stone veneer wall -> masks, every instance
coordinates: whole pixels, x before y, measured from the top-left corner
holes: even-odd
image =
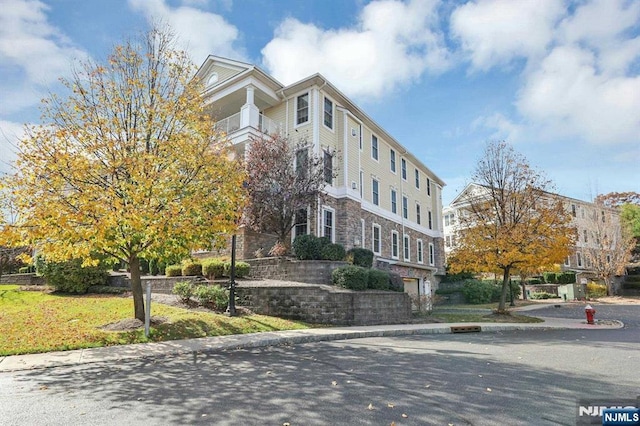
[[[241,227],[238,231],[236,241],[236,256],[238,260],[254,258],[257,250],[261,248],[266,256],[270,250],[277,241],[277,236],[270,234],[264,234],[253,231],[245,227]],[[208,257],[231,257],[231,237],[228,237],[226,241],[225,246],[219,249],[210,251],[193,253],[193,256],[200,259]]]
[[[301,284],[297,285],[260,285],[260,283],[240,283],[237,289],[240,304],[259,314],[269,315],[315,323],[338,325],[367,325],[405,323],[411,320],[411,304],[409,294],[377,291],[355,292],[324,285]]]
[[[46,284],[46,283],[43,277],[36,276],[36,273],[25,273],[21,274],[16,274],[2,275],[0,278],[0,284],[30,285],[42,285]]]
[[[330,284],[332,271],[338,267],[348,264],[347,262],[335,261],[324,261],[320,260],[310,261],[302,261],[290,258],[279,258],[272,258],[250,259],[244,260],[251,265],[249,278],[264,279],[268,279],[318,284]]]
[[[403,226],[399,224],[362,209],[357,201],[348,198],[336,199],[329,199],[323,204],[336,209],[336,242],[343,245],[347,250],[354,247],[361,247],[362,231],[361,219],[365,219],[365,236],[364,247],[370,250],[372,249],[372,225],[375,223],[381,227],[381,259],[391,259],[391,231],[398,231],[399,243],[399,259],[393,260],[400,264],[392,265],[384,261],[376,261],[374,265],[376,268],[388,270],[409,278],[421,278],[430,280],[433,288],[437,288],[438,282],[436,275],[444,275],[444,238],[433,238],[405,226],[404,232],[410,238],[410,262],[404,262],[403,239]],[[423,252],[424,266],[429,266],[429,243],[434,244],[435,271],[411,265],[411,263],[417,263],[417,238],[423,240]],[[423,221],[428,220],[426,210],[423,214]]]

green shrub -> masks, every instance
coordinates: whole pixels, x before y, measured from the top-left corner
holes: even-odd
[[[211,280],[224,276],[224,260],[217,258],[210,258],[202,260],[202,271],[204,276]]]
[[[465,271],[457,273],[450,273],[449,270],[449,266],[447,266],[446,269],[446,274],[442,280],[440,281],[444,283],[454,282],[458,282],[463,281],[469,279],[474,279],[474,273]]]
[[[569,284],[576,283],[576,274],[573,272],[565,272],[557,275],[557,283],[562,284]]]
[[[319,237],[318,240],[320,247],[320,252],[322,252],[322,251],[327,245],[332,244],[332,242],[330,238],[328,237]]]
[[[198,285],[194,291],[194,295],[201,305],[212,308],[219,311],[226,309],[229,301],[229,295],[227,290],[220,286],[216,285]]]
[[[347,260],[354,265],[366,268],[371,268],[373,265],[373,261],[374,253],[370,250],[363,248],[351,248],[347,253]]]
[[[27,273],[29,273],[30,269],[30,267],[28,266],[23,266],[25,267],[20,267],[18,270],[18,272],[22,274]]]
[[[198,276],[202,275],[203,270],[202,265],[200,262],[192,261],[187,261],[189,262],[185,262],[182,266],[182,271],[181,271],[183,276]]]
[[[367,286],[369,289],[384,290],[389,290],[389,281],[390,277],[388,272],[383,271],[375,269],[367,269],[368,277]]]
[[[587,285],[587,297],[592,298],[596,298],[603,297],[607,296],[607,289],[606,285],[598,284],[594,282],[589,282]]]
[[[82,267],[82,260],[77,259],[65,262],[46,262],[43,271],[43,275],[48,284],[54,287],[56,291],[68,293],[82,294],[86,293],[91,286],[106,286],[108,281],[108,274],[104,266],[94,266]]]
[[[547,292],[534,292],[530,294],[530,298],[538,300],[539,299],[546,299],[555,298],[559,297],[555,295]]]
[[[128,290],[122,287],[116,287],[105,285],[94,285],[89,287],[87,293],[98,294],[122,294],[127,292]]]
[[[140,261],[140,271],[142,275],[146,275],[149,274],[150,271],[149,266],[149,261],[145,259],[142,258],[138,261]]]
[[[235,278],[241,278],[245,277],[249,274],[250,270],[250,266],[248,263],[241,261],[236,261],[235,268]],[[231,261],[223,262],[224,271],[224,275],[230,277]]]
[[[531,278],[533,279],[528,279],[527,282],[530,285],[535,285],[542,284],[542,280],[535,278]]]
[[[194,294],[194,284],[190,281],[183,281],[175,283],[175,284],[171,292],[176,295],[185,303],[189,301]]]
[[[510,288],[511,289],[507,288],[506,300],[510,300],[512,292],[514,299],[518,299],[521,294],[521,288],[517,282],[511,280],[510,284]],[[492,293],[491,302],[498,302],[500,299],[502,291],[502,283],[500,282],[495,283],[491,282],[494,287]]]
[[[240,261],[236,263],[236,277],[243,278],[249,275],[251,269],[250,264]]]
[[[366,269],[364,268],[352,265],[347,265],[334,269],[332,272],[332,280],[333,284],[339,287],[355,290],[364,290],[367,288],[368,274]]]
[[[544,272],[543,275],[544,280],[546,283],[550,283],[554,284],[557,283],[557,274],[553,272]]]
[[[182,276],[182,266],[180,265],[168,265],[170,266],[166,266],[165,271],[166,276],[169,277],[175,277]]]
[[[158,275],[165,275],[166,271],[166,263],[163,261],[158,261],[157,265],[158,267]]]
[[[159,272],[158,263],[159,262],[155,259],[151,259],[149,262],[149,273],[153,276],[157,276]]]
[[[462,292],[467,303],[474,304],[482,304],[491,302],[494,291],[495,285],[491,282],[476,280],[466,280],[463,285]]]
[[[316,260],[321,258],[321,254],[322,244],[319,238],[313,235],[309,234],[297,236],[294,240],[292,245],[293,251],[296,257],[301,260]]]
[[[345,250],[343,246],[339,244],[327,244],[322,247],[321,256],[323,260],[340,261],[344,260],[346,254]]]
[[[388,286],[389,290],[399,292],[404,292],[404,281],[401,276],[397,273],[393,272],[388,272],[389,278]]]

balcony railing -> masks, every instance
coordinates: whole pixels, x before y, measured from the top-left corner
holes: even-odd
[[[241,111],[217,122],[215,126],[218,131],[223,132],[229,135],[241,128]],[[259,113],[258,125],[257,128],[263,133],[270,135],[280,131],[280,125],[271,119]]]
[[[218,131],[226,133],[228,135],[240,129],[241,112],[237,113],[217,122],[215,126]]]
[[[280,125],[271,119],[267,117],[260,113],[259,118],[259,128],[261,132],[269,135],[280,132]]]

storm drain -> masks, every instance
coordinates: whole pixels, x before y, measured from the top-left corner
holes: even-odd
[[[452,333],[464,333],[481,332],[481,326],[473,325],[468,325],[463,326],[451,326],[450,328]]]

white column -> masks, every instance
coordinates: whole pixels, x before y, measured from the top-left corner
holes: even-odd
[[[259,128],[259,111],[254,103],[255,95],[255,87],[250,85],[246,87],[246,103],[242,106],[241,111],[241,128],[250,127]]]

